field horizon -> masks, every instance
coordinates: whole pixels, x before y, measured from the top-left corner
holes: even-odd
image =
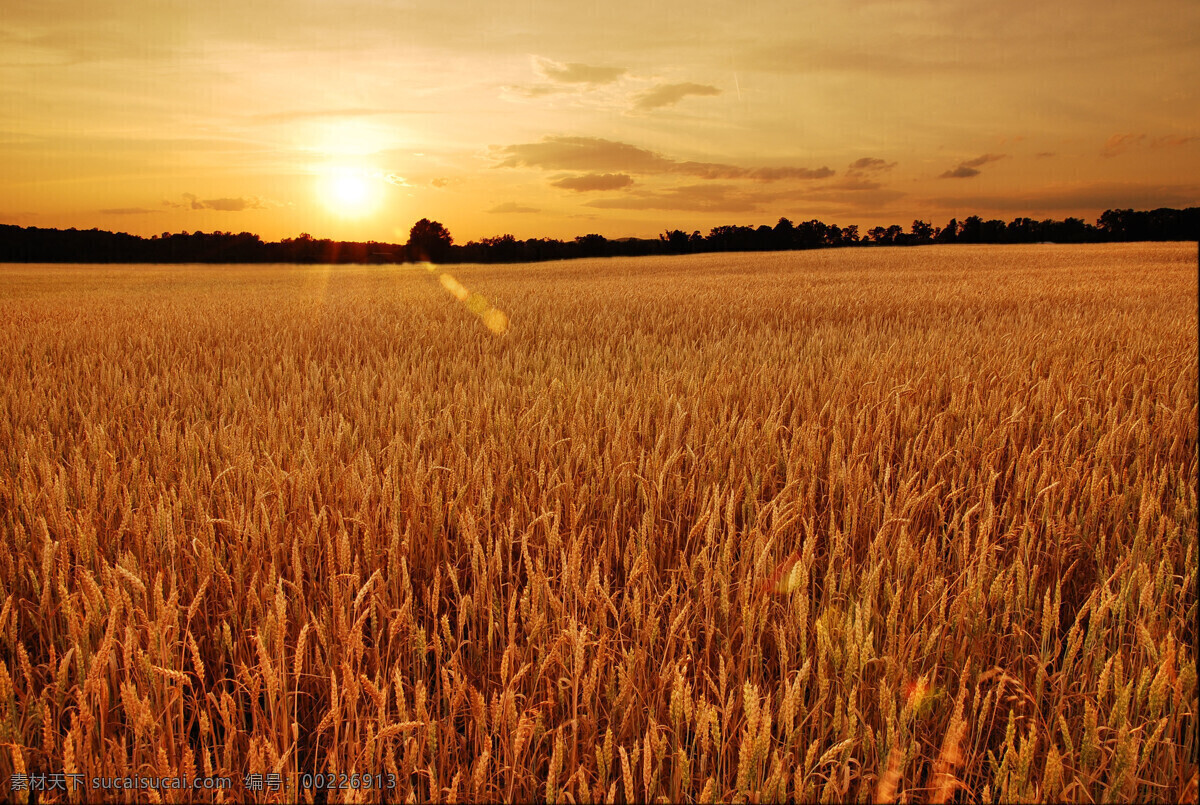
[[[1200,424],[1197,244],[1123,243],[898,247],[581,259],[523,264],[255,265],[0,264],[0,608],[0,783],[7,798],[26,801],[37,776],[229,778],[228,791],[155,791],[164,800],[682,802],[1194,801],[1197,794],[1197,543]],[[42,803],[131,796],[86,787],[38,793]]]

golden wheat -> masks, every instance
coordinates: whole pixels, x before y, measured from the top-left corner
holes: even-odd
[[[222,775],[231,790],[138,792],[138,799],[315,801],[305,775],[347,775],[330,800],[715,801],[1194,800],[1196,788],[1197,338],[1195,247],[1163,244],[850,250],[589,261],[501,267],[228,267],[0,266],[0,541],[0,776],[7,798],[27,800],[13,775]],[[126,793],[41,791],[43,802],[126,797]],[[282,777],[281,790],[249,791],[250,774]]]

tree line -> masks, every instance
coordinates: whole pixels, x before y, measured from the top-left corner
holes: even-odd
[[[1077,218],[1036,220],[1022,216],[1007,222],[971,216],[961,221],[952,218],[943,228],[915,219],[907,230],[898,225],[875,227],[861,234],[858,226],[841,227],[814,220],[798,223],[782,218],[773,226],[716,226],[706,236],[697,231],[669,230],[654,239],[632,238],[610,239],[593,233],[566,240],[543,238],[518,239],[508,233],[459,245],[441,223],[424,218],[412,227],[407,243],[337,241],[315,238],[307,233],[270,243],[249,232],[165,232],[150,238],[100,230],[59,229],[0,225],[0,262],[241,263],[391,263],[416,261],[502,263],[594,257],[652,255],[732,251],[768,251],[844,247],[904,246],[959,243],[974,244],[1081,243],[1200,240],[1200,207],[1181,209],[1162,208],[1150,211],[1110,208],[1093,225]]]

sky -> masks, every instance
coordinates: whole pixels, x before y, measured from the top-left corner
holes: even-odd
[[[271,240],[299,235],[402,242],[418,218],[440,220],[460,243],[496,235],[567,238],[594,232],[613,238],[812,218],[865,228],[922,219],[940,225],[953,216],[1095,218],[1106,209],[1200,206],[1200,4],[1192,0],[1037,0],[842,0],[836,3],[609,0],[605,2],[324,0],[4,0],[0,8],[0,223],[125,231],[146,236],[169,231],[251,231]]]

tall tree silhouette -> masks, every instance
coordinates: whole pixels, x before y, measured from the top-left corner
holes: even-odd
[[[665,231],[659,238],[669,253],[681,254],[690,251],[690,239],[687,233],[678,229]]]
[[[934,231],[931,224],[922,220],[917,219],[913,221],[911,228],[912,240],[914,244],[923,244],[932,243]]]
[[[584,236],[577,236],[574,241],[577,247],[577,251],[578,255],[585,257],[605,256],[605,248],[608,241],[604,236],[594,233],[590,233]]]
[[[414,224],[410,232],[407,248],[410,260],[441,262],[448,256],[453,239],[450,233],[440,222],[433,221],[423,218]]]
[[[945,227],[941,228],[937,233],[934,239],[936,243],[955,243],[958,237],[959,225],[956,218],[951,218]]]

